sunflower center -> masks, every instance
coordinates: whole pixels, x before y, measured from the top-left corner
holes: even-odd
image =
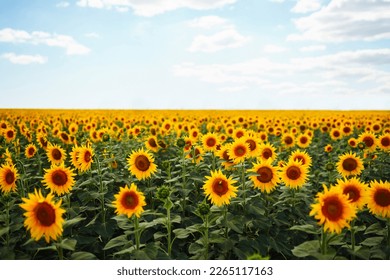
[[[374,197],[374,199],[377,205],[381,206],[382,207],[388,207],[390,204],[390,191],[386,189],[379,189],[375,192]]]
[[[35,150],[34,148],[30,147],[28,150],[28,155],[32,156],[34,154]]]
[[[271,181],[273,177],[273,173],[271,169],[268,167],[263,166],[257,170],[257,172],[259,175],[258,177],[257,175],[257,180],[263,183],[267,183]]]
[[[14,132],[12,130],[8,130],[10,131],[7,131],[7,137],[9,138],[13,138],[14,136]]]
[[[340,135],[339,131],[334,131],[333,133],[334,137],[339,137]]]
[[[330,197],[326,199],[325,198],[324,204],[322,207],[322,212],[326,218],[332,221],[336,221],[340,219],[342,217],[343,211],[343,206],[339,199],[336,197]]]
[[[287,169],[286,173],[287,177],[292,180],[298,180],[296,179],[300,178],[301,172],[300,168],[295,166],[291,166]]]
[[[270,158],[272,156],[272,152],[269,148],[265,148],[262,153],[262,156],[266,159]]]
[[[150,138],[148,141],[149,145],[154,148],[158,147],[157,146],[157,144],[154,138]]]
[[[256,149],[256,142],[254,140],[250,139],[249,139],[245,141],[247,142],[246,143],[250,144],[249,145],[249,149],[252,151]]]
[[[239,146],[234,149],[234,153],[237,157],[241,157],[245,155],[246,151],[245,147],[241,146]]]
[[[13,172],[9,170],[6,174],[5,176],[5,180],[7,184],[11,184],[14,183],[15,179],[15,176]]]
[[[141,171],[145,171],[149,169],[150,163],[149,159],[144,155],[140,155],[136,157],[135,161],[135,165],[137,169]]]
[[[357,164],[358,165],[356,160],[352,158],[348,158],[344,160],[342,164],[343,169],[350,172],[351,171],[355,170],[357,168]]]
[[[374,139],[373,141],[372,137],[365,137],[364,136],[363,141],[367,147],[371,147],[374,143]]]
[[[50,226],[54,223],[55,223],[55,217],[56,219],[55,212],[55,211],[51,205],[46,202],[42,202],[37,205],[35,209],[36,218],[37,218],[41,225],[49,227]]]
[[[52,173],[52,180],[54,184],[58,186],[61,186],[65,185],[68,180],[67,174],[62,170],[57,170]]]
[[[227,193],[228,191],[228,184],[225,180],[219,179],[220,180],[215,180],[212,186],[213,192],[219,196],[221,196]]]
[[[127,209],[132,209],[136,208],[139,203],[139,199],[136,193],[134,192],[128,192],[123,196],[122,201],[122,205]]]
[[[91,152],[87,150],[84,154],[84,159],[86,163],[87,161],[87,163],[91,161],[92,157],[92,156]]]
[[[284,142],[288,145],[289,145],[293,143],[293,139],[289,136],[287,136],[286,138],[285,136]]]
[[[360,197],[360,193],[358,189],[354,186],[347,186],[346,188],[345,186],[343,193],[348,196],[349,200],[352,202],[353,202],[357,201]]]
[[[222,155],[224,160],[228,162],[232,162],[231,158],[229,157],[228,152],[226,149],[223,153],[223,155]]]
[[[306,144],[308,141],[307,137],[302,137],[301,136],[300,141],[302,144]]]
[[[61,133],[61,135],[60,135],[64,141],[68,141],[69,139],[68,135],[65,133]]]
[[[214,147],[216,144],[216,140],[213,138],[208,138],[206,142],[206,145],[209,147]]]
[[[53,149],[52,154],[52,155],[55,160],[59,160],[63,157],[62,156],[61,152],[57,149]]]
[[[381,142],[382,146],[386,147],[390,146],[390,138],[386,137],[385,137],[381,139]]]

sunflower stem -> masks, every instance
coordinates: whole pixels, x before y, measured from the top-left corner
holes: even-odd
[[[62,239],[60,239],[56,245],[57,252],[58,254],[59,260],[64,260],[63,251],[63,249],[61,245]]]
[[[139,250],[140,248],[140,237],[139,222],[139,218],[136,216],[134,216],[134,232],[135,236],[136,250]]]
[[[165,208],[167,209],[167,234],[168,252],[168,256],[171,257],[172,247],[171,232],[171,220],[170,207]]]
[[[241,180],[243,192],[244,199],[243,204],[244,216],[246,213],[246,204],[247,196],[246,192],[245,175],[245,165],[243,161],[241,169]]]
[[[390,259],[390,218],[387,218],[387,259]]]
[[[98,156],[95,156],[97,164],[99,181],[99,192],[101,196],[100,198],[101,208],[102,218],[103,226],[106,227],[106,223],[105,218],[106,217],[104,201],[104,185],[102,180],[102,176],[101,165]]]
[[[321,253],[322,255],[326,255],[327,251],[327,233],[324,229],[324,227],[322,227],[321,236]]]
[[[352,254],[352,260],[355,260],[356,259],[355,252],[355,242],[356,244],[355,235],[355,221],[354,219],[351,223],[351,230],[350,228],[351,236],[351,249],[353,253]]]
[[[24,197],[25,197],[26,193],[25,194],[26,190],[28,193],[28,189],[27,191],[25,187],[25,183],[26,171],[24,165],[20,160],[16,160],[16,161],[21,167],[23,175],[23,179],[20,180],[21,186],[21,196]]]
[[[9,231],[10,232],[9,228],[10,224],[10,217],[9,213],[10,211],[9,194],[5,195],[6,201],[6,228],[8,228],[6,236],[6,246],[8,249],[9,245],[10,237]]]
[[[224,225],[225,227],[224,229],[225,233],[224,231],[225,238],[228,238],[228,232],[227,217],[228,208],[226,204],[225,203],[223,212],[224,220]]]
[[[207,214],[204,219],[205,228],[204,232],[205,246],[205,259],[208,260],[209,256],[209,214]]]

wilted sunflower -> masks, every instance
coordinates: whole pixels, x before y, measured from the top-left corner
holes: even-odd
[[[59,146],[55,144],[53,145],[49,143],[46,151],[47,157],[51,164],[55,164],[58,165],[64,162],[66,155],[65,150]]]
[[[369,211],[375,215],[381,216],[385,218],[390,218],[390,182],[384,181],[386,182],[379,181],[379,182],[375,180],[370,183],[370,188],[368,188],[368,197],[367,204]]]
[[[70,192],[75,182],[73,177],[75,176],[72,169],[65,167],[63,164],[58,166],[52,165],[50,169],[45,169],[45,174],[43,178],[42,183],[53,192],[58,195],[62,195]]]
[[[124,187],[120,187],[120,190],[118,194],[114,195],[115,199],[113,203],[116,209],[115,212],[118,216],[122,214],[127,215],[129,219],[134,215],[139,218],[143,211],[144,211],[143,207],[146,206],[145,197],[142,192],[137,191],[137,187],[133,182],[130,187],[130,189],[127,185]]]
[[[287,187],[291,188],[296,189],[303,186],[304,185],[307,179],[308,168],[307,166],[302,164],[301,162],[297,161],[290,160],[286,165],[282,167],[280,174],[280,176],[283,181]]]
[[[337,170],[341,175],[345,177],[350,176],[360,175],[360,174],[364,168],[362,160],[354,153],[350,152],[343,155],[339,156],[339,159],[336,165],[337,166]]]
[[[204,192],[206,196],[214,205],[219,206],[226,205],[230,204],[230,199],[237,196],[237,187],[232,185],[237,182],[231,178],[227,178],[220,169],[216,171],[211,171],[211,176],[205,176],[207,180],[205,182],[203,186]]]
[[[347,179],[344,178],[343,180],[338,179],[337,182],[336,187],[340,188],[343,194],[347,195],[348,198],[351,204],[357,208],[358,210],[362,210],[365,205],[367,202],[367,191],[368,185],[360,181],[359,178],[353,178]]]
[[[333,187],[329,189],[324,185],[324,193],[317,193],[317,202],[311,205],[312,209],[309,215],[318,220],[318,224],[323,226],[325,231],[340,233],[344,227],[350,228],[350,221],[356,217],[356,210],[354,206],[350,203],[347,196],[342,193],[340,188]]]
[[[152,155],[147,151],[146,151],[142,148],[140,149],[132,152],[132,154],[128,157],[127,161],[129,166],[129,170],[138,180],[142,180],[146,179],[150,177],[156,172],[157,168],[156,164],[154,163],[154,159]]]
[[[310,167],[312,163],[312,159],[310,155],[305,151],[298,150],[294,150],[296,151],[292,152],[289,158],[289,162],[290,160],[295,161],[293,160],[299,161],[304,165],[308,167]]]
[[[82,172],[86,171],[90,169],[93,162],[93,158],[94,154],[92,147],[91,147],[88,145],[84,146],[81,146],[78,150],[77,159],[77,163],[78,169],[82,171]]]
[[[66,211],[60,207],[62,202],[60,199],[56,204],[53,199],[54,197],[52,193],[48,194],[45,198],[42,194],[40,190],[38,192],[35,188],[35,194],[30,193],[28,198],[22,198],[24,203],[19,206],[26,211],[24,215],[26,218],[24,222],[24,226],[30,231],[31,237],[37,241],[44,236],[46,242],[49,243],[51,239],[55,241],[62,235],[64,219],[63,220],[62,214]]]
[[[253,168],[248,170],[249,172],[253,172],[259,174],[256,176],[250,176],[250,178],[254,184],[254,187],[259,189],[263,192],[269,193],[273,191],[276,187],[280,180],[277,169],[276,167],[272,166],[272,159],[269,159],[265,161],[260,161],[255,164],[254,162],[253,164]]]
[[[245,142],[245,138],[243,137],[236,139],[232,144],[229,151],[228,152],[229,157],[232,159],[235,164],[242,162],[243,162],[248,155],[249,153],[249,147],[248,143]]]
[[[16,180],[18,179],[19,175],[17,170],[13,164],[8,163],[1,165],[0,172],[0,188],[2,192],[7,193],[12,192],[10,191],[15,191],[17,187],[16,184]]]
[[[360,134],[358,138],[359,142],[364,142],[366,148],[365,149],[371,152],[376,150],[377,144],[377,140],[375,134],[371,132],[362,132],[364,133]]]
[[[29,144],[25,149],[25,154],[26,158],[31,158],[36,154],[37,150],[36,146],[33,144]]]

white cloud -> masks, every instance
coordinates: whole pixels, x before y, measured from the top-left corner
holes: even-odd
[[[263,47],[263,51],[267,53],[282,53],[288,51],[288,49],[284,47],[277,45],[272,44],[268,44]]]
[[[148,17],[154,16],[160,14],[171,11],[181,8],[187,8],[197,10],[206,10],[218,8],[235,3],[238,0],[182,0],[178,1],[162,0],[79,0],[77,3],[78,6],[83,7],[112,9],[114,8],[120,11],[124,11],[125,8],[132,9],[136,15]]]
[[[92,32],[84,34],[85,37],[92,38],[97,38],[95,39],[100,38],[100,35],[98,33],[94,32]]]
[[[301,17],[293,21],[296,27],[301,32],[294,34],[290,34],[286,40],[293,41],[312,40],[322,42],[340,42],[361,40],[366,41],[371,41],[383,39],[390,39],[390,1],[388,0],[332,0],[328,5],[313,13],[307,16]]]
[[[56,7],[61,8],[66,8],[70,6],[70,3],[65,1],[63,1],[58,3],[57,2]]]
[[[17,55],[14,53],[6,53],[2,55],[3,58],[9,60],[11,63],[16,64],[20,64],[25,65],[34,63],[43,64],[47,62],[47,57],[44,57],[40,55]]]
[[[291,10],[292,12],[297,13],[306,13],[315,11],[321,8],[321,0],[298,0],[296,4]]]
[[[326,45],[308,45],[310,46],[301,47],[299,50],[302,52],[309,52],[322,51],[326,50]]]
[[[228,23],[228,21],[224,18],[217,16],[212,16],[205,16],[194,19],[188,22],[188,26],[194,28],[211,29],[217,27],[226,26]]]
[[[58,34],[51,34],[46,32],[38,31],[34,31],[30,33],[26,31],[22,30],[17,30],[10,28],[0,29],[0,42],[19,43],[28,43],[36,45],[40,44],[57,47],[63,48],[66,50],[66,54],[71,55],[81,55],[89,53],[90,49],[74,40],[71,36]]]

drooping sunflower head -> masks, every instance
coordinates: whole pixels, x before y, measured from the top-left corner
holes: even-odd
[[[349,179],[337,180],[337,185],[335,186],[340,188],[343,194],[347,196],[351,204],[357,208],[358,210],[362,210],[365,205],[367,202],[367,191],[368,185],[360,181],[360,179],[354,177]]]
[[[269,193],[273,191],[276,187],[280,180],[278,173],[278,168],[271,165],[272,159],[264,160],[266,161],[261,160],[255,164],[253,164],[253,168],[247,171],[256,173],[259,175],[249,176],[252,181],[254,185],[254,187],[259,189],[263,192]]]
[[[245,138],[243,137],[236,139],[232,144],[229,151],[228,152],[229,157],[232,159],[235,164],[237,164],[244,161],[249,154],[249,147],[248,143],[245,142]]]
[[[301,150],[294,150],[296,151],[292,152],[289,158],[289,162],[290,160],[295,161],[300,161],[302,164],[303,165],[310,167],[312,163],[312,159],[310,155],[305,151]]]
[[[9,163],[5,163],[7,164],[3,164],[0,168],[0,188],[2,192],[7,193],[11,192],[16,190],[17,186],[16,187],[16,182],[19,176],[18,172],[14,165]]]
[[[34,194],[30,193],[27,198],[22,198],[24,203],[19,206],[26,211],[24,215],[26,218],[24,222],[24,226],[30,231],[31,237],[37,241],[43,237],[48,244],[52,240],[57,240],[62,234],[63,230],[63,226],[64,220],[62,216],[65,211],[64,209],[60,208],[62,201],[60,200],[56,203],[54,200],[53,194],[51,193],[44,197],[40,191],[35,190]]]
[[[147,151],[146,151],[142,148],[136,151],[133,151],[127,160],[129,167],[129,171],[139,180],[143,180],[148,178],[152,176],[157,170],[157,166],[154,162],[154,159],[152,155]]]
[[[214,205],[218,206],[226,205],[230,204],[230,199],[237,196],[237,187],[232,185],[237,182],[231,178],[227,178],[220,169],[216,171],[211,171],[211,176],[206,176],[206,180],[203,186],[204,193],[207,197]]]
[[[296,189],[303,186],[305,183],[307,179],[308,170],[308,166],[304,165],[299,161],[290,160],[286,165],[282,167],[280,175],[285,185],[290,188]]]
[[[377,146],[377,139],[374,133],[370,132],[363,132],[363,133],[359,135],[358,139],[360,142],[364,142],[366,149],[371,152],[375,150]]]
[[[65,161],[66,155],[65,150],[58,145],[54,144],[54,145],[49,143],[46,151],[47,157],[51,164],[60,164]]]
[[[143,207],[146,206],[145,197],[143,193],[137,190],[137,187],[133,182],[130,187],[126,186],[120,188],[119,194],[114,195],[115,199],[113,203],[116,209],[115,212],[118,215],[127,215],[129,219],[134,215],[139,218],[144,211]]]
[[[386,218],[390,218],[390,182],[386,181],[379,181],[373,180],[375,181],[370,182],[370,187],[368,188],[367,201],[367,205],[369,210],[372,214]]]
[[[42,183],[53,192],[58,195],[62,195],[71,191],[75,182],[74,179],[75,174],[71,168],[65,167],[63,164],[58,166],[52,165],[50,169],[44,169],[45,173],[43,178]]]
[[[350,221],[356,217],[356,209],[349,201],[347,196],[342,193],[340,188],[332,187],[328,190],[328,189],[324,184],[324,192],[317,194],[317,202],[311,205],[312,210],[309,215],[318,220],[318,224],[323,226],[325,231],[334,232],[338,234],[341,233],[342,229],[346,227],[349,228],[350,226]]]
[[[31,158],[35,156],[33,155],[35,155],[37,151],[37,147],[33,144],[29,144],[25,149],[25,154],[26,158]]]
[[[360,175],[360,174],[364,168],[362,160],[354,153],[350,152],[343,155],[339,156],[339,159],[336,165],[337,166],[337,170],[343,177],[352,176]]]

